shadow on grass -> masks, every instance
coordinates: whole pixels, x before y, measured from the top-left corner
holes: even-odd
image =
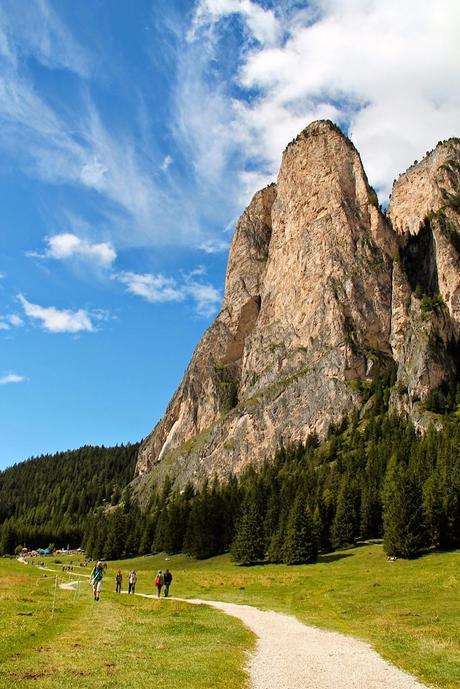
[[[335,552],[323,555],[319,555],[316,561],[308,563],[297,563],[292,565],[285,563],[269,561],[263,561],[240,563],[233,563],[238,567],[244,568],[259,567],[265,567],[271,565],[284,566],[300,566],[312,564],[319,564],[332,562],[347,558],[353,557],[355,553],[341,552]]]
[[[318,558],[318,564],[334,562],[346,558],[354,557],[353,553],[346,553],[340,552],[342,553],[333,553],[325,555],[320,555]]]

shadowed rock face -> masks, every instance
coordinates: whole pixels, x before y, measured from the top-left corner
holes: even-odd
[[[401,177],[394,188],[389,213],[397,232],[378,209],[375,192],[369,187],[357,150],[331,122],[314,122],[285,149],[277,182],[256,194],[240,219],[230,248],[223,308],[197,347],[182,382],[158,425],[141,446],[136,472],[157,481],[169,474],[180,484],[213,475],[224,476],[269,457],[279,445],[305,440],[312,431],[323,434],[331,422],[336,422],[362,402],[355,381],[370,379],[391,365],[398,365],[399,388],[406,392],[392,395],[396,409],[421,414],[415,407],[433,389],[457,373],[451,345],[456,342],[460,310],[458,254],[453,233],[459,226],[455,200],[458,189],[460,147],[456,141],[441,144],[427,159]],[[420,302],[423,293],[433,299],[439,290],[445,302],[430,311]]]
[[[432,419],[421,413],[420,404],[434,389],[459,379],[458,345],[460,326],[460,139],[451,139],[440,144],[419,163],[408,169],[394,185],[388,212],[399,241],[401,262],[395,269],[393,276],[392,345],[394,356],[398,363],[397,387],[392,396],[393,406],[399,411],[410,413],[417,425],[423,430]],[[437,306],[430,308],[430,300],[438,302]]]

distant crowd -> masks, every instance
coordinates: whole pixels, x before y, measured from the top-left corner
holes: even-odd
[[[94,600],[98,601],[101,593],[102,583],[107,567],[107,565],[98,560],[91,573],[90,582],[93,589]],[[169,591],[173,577],[169,569],[166,569],[164,573],[159,569],[154,580],[154,584],[156,588],[158,599],[162,594],[162,590],[165,598],[169,596]],[[135,569],[131,569],[127,576],[127,581],[128,585],[127,594],[134,594],[138,578],[137,574]],[[115,591],[121,594],[123,583],[123,573],[119,568],[115,575]]]

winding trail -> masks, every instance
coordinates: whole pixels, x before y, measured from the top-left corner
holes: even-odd
[[[198,599],[170,598],[189,604],[211,606],[239,619],[257,636],[256,648],[250,656],[247,668],[251,679],[251,689],[428,689],[414,678],[383,659],[369,644],[345,635],[308,626],[289,615],[268,611],[263,611],[250,606]],[[60,585],[65,589],[73,589],[79,582],[71,581]],[[136,595],[148,598],[157,598],[152,594],[137,593]]]
[[[248,666],[253,689],[427,689],[424,685],[411,676],[387,662],[367,644],[351,637],[305,625],[291,616],[270,611],[263,611],[250,606],[196,599],[183,601],[188,603],[209,605],[238,618],[258,636],[255,652],[251,655]]]

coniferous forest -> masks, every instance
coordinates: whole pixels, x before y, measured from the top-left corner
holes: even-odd
[[[25,540],[37,547],[53,542],[60,546],[83,544],[88,557],[108,559],[164,551],[170,554],[183,552],[200,559],[230,551],[237,562],[248,564],[267,561],[291,564],[314,562],[319,552],[326,552],[369,539],[382,539],[386,553],[407,559],[426,549],[460,547],[460,418],[455,414],[446,414],[422,436],[416,433],[410,420],[388,413],[388,390],[376,385],[372,408],[363,416],[356,412],[338,426],[331,426],[323,443],[311,435],[303,445],[281,449],[258,469],[250,467],[240,476],[219,483],[217,479],[178,490],[169,479],[152,491],[147,507],[141,511],[128,485],[133,476],[137,445],[113,448],[83,448],[78,451],[38,458],[18,465],[0,474],[1,552],[12,552],[17,544]]]
[[[124,488],[133,478],[138,444],[110,448],[85,446],[77,450],[37,457],[15,465],[0,473],[0,553],[11,553],[18,544],[33,548],[44,548],[53,542],[58,547],[77,547],[81,545],[88,517],[96,506],[119,502]]]

